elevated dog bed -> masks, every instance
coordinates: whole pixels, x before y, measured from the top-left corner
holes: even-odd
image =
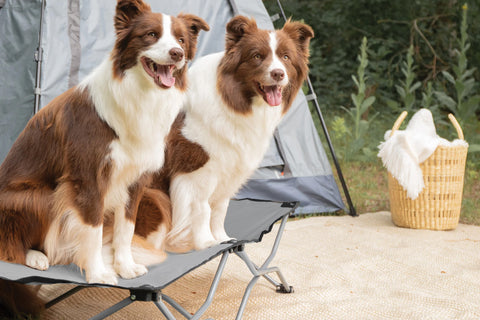
[[[233,253],[240,257],[246,264],[253,276],[245,291],[242,301],[239,307],[236,319],[241,319],[252,288],[261,276],[265,278],[276,287],[278,292],[291,293],[293,288],[288,285],[278,267],[268,267],[277,251],[286,221],[295,208],[296,203],[284,203],[244,200],[237,201],[232,200],[229,206],[225,223],[226,230],[229,235],[236,238],[234,242],[221,244],[201,251],[194,251],[184,254],[169,254],[167,260],[160,264],[151,266],[147,274],[138,278],[129,280],[119,279],[117,287],[130,291],[125,299],[90,319],[102,319],[118,311],[136,301],[152,301],[167,319],[175,319],[165,303],[166,302],[178,311],[187,319],[199,319],[211,303],[228,257]],[[0,278],[33,285],[43,284],[70,283],[78,286],[46,304],[47,308],[68,297],[80,290],[98,285],[86,283],[84,276],[76,265],[59,266],[51,266],[47,271],[40,271],[21,265],[8,263],[0,261]],[[204,303],[193,315],[168,296],[162,293],[163,289],[176,280],[207,262],[220,255],[222,255],[208,294]],[[261,266],[255,265],[248,256],[245,250],[245,245],[254,242],[260,242],[264,234],[270,232],[274,223],[282,220],[271,252]],[[273,279],[267,274],[276,272],[280,282]]]

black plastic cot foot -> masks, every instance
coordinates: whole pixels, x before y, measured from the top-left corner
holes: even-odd
[[[291,286],[290,285],[288,289],[282,284],[281,284],[276,287],[276,292],[279,293],[292,293],[294,292],[294,288]]]

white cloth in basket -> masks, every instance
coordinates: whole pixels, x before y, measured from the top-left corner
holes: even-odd
[[[383,164],[392,175],[407,192],[407,196],[412,199],[416,199],[425,186],[421,169],[419,165],[432,155],[438,145],[448,146],[467,142],[458,139],[452,142],[437,136],[432,114],[428,109],[420,109],[412,117],[405,130],[398,130],[390,137],[391,130],[386,132],[384,137],[385,141],[380,144],[378,156],[382,159]]]

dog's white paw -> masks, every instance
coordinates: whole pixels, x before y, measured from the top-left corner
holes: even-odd
[[[117,264],[115,265],[115,269],[119,276],[125,279],[130,279],[138,277],[143,275],[147,273],[149,271],[148,270],[145,266],[141,264],[137,264],[133,263],[128,265],[124,264]]]
[[[202,250],[216,245],[220,243],[219,241],[213,238],[209,239],[207,239],[195,242],[194,244],[195,250]]]
[[[237,239],[228,236],[223,228],[219,230],[213,230],[212,235],[213,233],[213,237],[219,242],[217,243],[223,243],[235,241]]]
[[[25,264],[30,267],[39,270],[46,270],[49,268],[49,264],[48,257],[43,253],[39,251],[35,250],[29,250],[26,255],[26,260]]]
[[[87,273],[86,275],[86,279],[88,283],[108,284],[109,285],[117,285],[118,281],[116,273],[111,270],[106,270],[106,271],[99,273]]]

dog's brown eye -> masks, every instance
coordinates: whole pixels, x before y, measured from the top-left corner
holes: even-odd
[[[289,56],[288,55],[284,55],[283,58],[285,60],[289,60]]]
[[[157,33],[153,32],[149,32],[147,35],[150,37],[158,38],[157,37]]]
[[[184,39],[182,38],[180,38],[178,39],[179,43],[184,43]]]
[[[261,55],[259,54],[255,54],[253,57],[253,58],[259,60],[257,59],[261,59]]]

